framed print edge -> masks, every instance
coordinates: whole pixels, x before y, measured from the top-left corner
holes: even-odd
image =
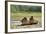
[[[7,21],[8,17],[7,14],[8,16],[7,5],[7,1],[5,1],[5,33],[8,33],[8,19]]]
[[[39,2],[32,2],[20,1],[5,1],[5,33],[18,33],[29,32],[38,32],[45,31],[45,3]],[[44,30],[40,30],[32,31],[25,31],[13,32],[8,32],[8,2],[15,2],[26,3],[34,3],[43,4],[44,6]]]

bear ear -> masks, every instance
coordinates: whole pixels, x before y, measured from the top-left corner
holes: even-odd
[[[24,18],[26,18],[25,16]]]
[[[31,17],[33,17],[32,15]]]

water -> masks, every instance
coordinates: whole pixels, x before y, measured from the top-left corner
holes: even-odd
[[[10,21],[12,22],[11,25],[13,29],[16,28],[16,29],[25,28],[37,28],[41,27],[41,24],[39,23],[34,25],[30,25],[20,26],[19,25],[23,24],[19,21]]]
[[[14,20],[16,19],[11,19],[10,26],[11,24],[11,29],[15,29],[26,28],[38,28],[42,27],[42,22],[41,17],[36,20],[38,20],[38,24],[32,25],[31,25],[19,26],[20,25],[23,23],[20,21]]]

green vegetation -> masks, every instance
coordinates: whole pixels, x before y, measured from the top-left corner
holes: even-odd
[[[21,19],[22,17],[26,17],[35,16],[39,16],[37,17],[41,16],[41,13],[12,13],[11,16],[12,18],[17,19]]]
[[[23,18],[21,17],[25,17],[36,16],[41,16],[41,6],[35,6],[23,5],[11,5],[11,18],[18,19]]]
[[[28,13],[33,12],[41,12],[41,8],[43,7],[39,6],[35,6],[23,5],[11,5],[11,11],[12,13],[21,12],[30,12]]]

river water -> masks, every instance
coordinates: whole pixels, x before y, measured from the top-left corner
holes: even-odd
[[[23,23],[20,21],[14,20],[16,19],[11,19],[10,21],[11,29],[15,29],[26,28],[38,28],[42,27],[41,23],[42,25],[41,19],[40,17],[40,21],[38,18],[38,24],[32,25],[31,25],[19,26],[20,25]]]

